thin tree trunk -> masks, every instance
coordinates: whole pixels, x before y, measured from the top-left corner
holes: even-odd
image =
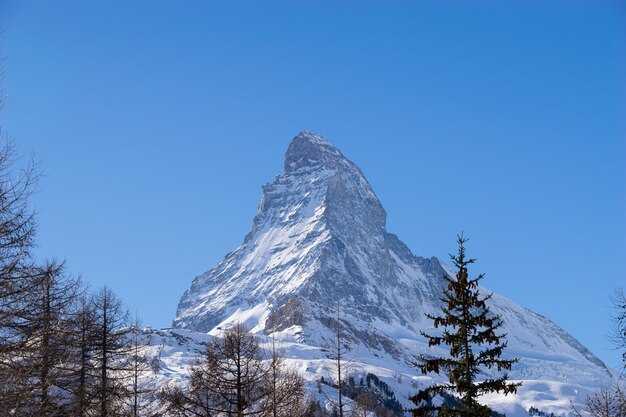
[[[277,369],[278,364],[277,361],[277,356],[275,348],[275,342],[274,335],[272,335],[272,399],[272,403],[273,417],[278,417],[277,406],[277,374],[278,370]]]
[[[136,327],[134,337],[134,364],[133,387],[134,400],[133,409],[133,417],[138,417],[138,371],[139,373],[138,366],[139,357],[138,346],[138,337],[137,333],[138,331]]]
[[[242,384],[241,355],[241,351],[240,340],[238,337],[237,342],[236,362],[237,370],[236,386],[237,404],[237,417],[243,417],[243,388]]]
[[[88,363],[88,349],[87,345],[88,341],[88,326],[87,319],[84,312],[81,312],[81,325],[82,327],[81,332],[80,361],[78,395],[78,417],[84,417],[87,406],[86,395],[86,386],[87,380],[86,375]]]
[[[43,295],[44,301],[42,323],[43,327],[42,331],[41,348],[42,359],[40,377],[40,386],[41,394],[39,415],[43,417],[48,416],[49,404],[49,379],[50,363],[49,359],[50,349],[50,324],[51,320],[50,291],[50,277],[46,275],[43,282]]]
[[[107,369],[108,365],[107,360],[107,340],[108,336],[107,331],[108,325],[107,318],[108,302],[106,293],[103,302],[103,310],[102,342],[101,349],[102,347],[102,352],[101,387],[101,402],[100,406],[101,410],[101,417],[108,417],[107,390],[107,384],[108,380],[107,375]]]

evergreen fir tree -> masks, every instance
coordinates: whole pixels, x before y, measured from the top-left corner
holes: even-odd
[[[505,339],[506,335],[498,332],[503,323],[500,315],[494,315],[486,303],[493,295],[481,296],[478,286],[485,274],[470,280],[467,267],[476,259],[467,259],[464,245],[467,240],[461,234],[458,238],[458,254],[450,256],[457,270],[456,279],[444,276],[447,286],[443,289],[442,306],[442,316],[426,315],[432,321],[435,328],[442,328],[441,335],[430,335],[421,331],[422,336],[427,337],[429,346],[447,345],[450,349],[449,357],[429,357],[421,354],[416,365],[423,374],[444,372],[448,377],[449,383],[430,386],[410,398],[417,407],[411,410],[414,417],[432,415],[436,412],[439,417],[455,416],[472,417],[488,417],[492,410],[476,401],[479,395],[495,392],[514,394],[522,383],[509,383],[507,372],[518,359],[507,360],[500,358],[507,345]],[[450,405],[445,402],[439,406],[433,404],[434,396],[441,395],[456,394],[458,398],[458,405]],[[477,377],[484,368],[505,372],[502,376],[478,381]]]

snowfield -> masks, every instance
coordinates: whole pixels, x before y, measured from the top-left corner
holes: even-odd
[[[597,386],[587,383],[566,382],[562,380],[534,379],[518,376],[525,373],[524,367],[519,367],[511,373],[512,381],[524,382],[517,394],[507,396],[490,394],[482,397],[483,402],[489,405],[495,410],[510,416],[528,416],[527,410],[532,406],[544,412],[565,416],[572,416],[570,401],[578,408],[582,407],[587,394]],[[219,337],[219,332],[213,332],[215,336],[181,329],[166,329],[162,330],[144,329],[143,333],[149,343],[149,358],[158,358],[161,367],[156,374],[147,377],[150,385],[157,386],[169,380],[184,384],[186,380],[188,371],[202,356],[207,343],[214,337]],[[311,397],[319,401],[330,410],[333,406],[327,397],[336,398],[338,392],[329,386],[317,384],[322,377],[328,381],[334,377],[334,362],[328,358],[322,347],[309,345],[298,341],[301,329],[293,328],[280,333],[269,335],[257,334],[262,346],[269,352],[271,348],[273,338],[277,348],[283,353],[287,366],[297,369],[305,378]],[[385,354],[371,352],[363,346],[353,346],[346,356],[350,360],[345,366],[349,375],[358,381],[369,373],[376,375],[392,389],[397,399],[406,407],[411,407],[412,403],[408,400],[409,396],[433,382],[432,376],[423,376],[407,362],[392,358]],[[544,362],[540,365],[559,368],[559,362],[552,363]],[[347,397],[344,401],[350,406],[351,402]],[[324,390],[325,395],[318,392],[320,387]],[[442,383],[442,377],[435,380]],[[418,342],[413,342],[416,347]]]

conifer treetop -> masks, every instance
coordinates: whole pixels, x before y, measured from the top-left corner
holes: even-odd
[[[473,258],[467,258],[465,244],[469,240],[462,235],[457,236],[458,250],[457,255],[449,255],[458,271],[454,279],[444,274],[444,279],[447,284],[443,289],[440,315],[426,314],[436,329],[441,328],[441,332],[436,335],[420,332],[428,341],[428,346],[449,346],[449,355],[445,357],[435,357],[420,355],[418,361],[415,365],[423,374],[434,373],[438,374],[443,373],[448,377],[448,383],[432,385],[410,398],[417,407],[411,410],[414,416],[426,416],[436,411],[440,417],[460,415],[467,416],[489,416],[492,410],[476,401],[480,395],[493,392],[508,394],[514,394],[522,383],[509,383],[507,372],[518,359],[500,359],[507,344],[505,340],[506,334],[499,331],[503,323],[501,316],[492,313],[488,305],[491,294],[484,296],[480,293],[479,283],[484,277],[483,273],[474,278],[469,277],[468,266],[477,260]],[[478,375],[487,370],[505,371],[501,376],[478,380]],[[443,405],[437,406],[433,405],[433,399],[437,396],[452,399],[452,395],[458,396],[459,401],[444,401]]]

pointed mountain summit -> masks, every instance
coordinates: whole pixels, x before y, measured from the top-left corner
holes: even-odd
[[[194,280],[192,288],[184,294],[179,306],[175,326],[208,332],[233,313],[255,309],[263,303],[263,315],[254,324],[265,331],[279,331],[292,326],[300,326],[312,319],[325,320],[325,311],[333,312],[338,301],[352,314],[367,322],[376,317],[399,319],[397,314],[380,305],[387,298],[386,289],[396,280],[392,271],[388,240],[397,241],[386,234],[386,213],[359,168],[343,156],[341,152],[322,137],[303,131],[290,144],[285,157],[285,173],[263,187],[263,194],[252,230],[242,245],[211,270]],[[372,280],[372,286],[363,285]]]
[[[294,138],[289,146],[285,156],[285,172],[290,173],[305,168],[314,168],[322,165],[331,168],[347,167],[351,166],[357,168],[349,161],[348,161],[338,149],[324,138],[311,132],[303,131]]]
[[[178,307],[174,327],[213,333],[243,321],[257,333],[281,335],[311,346],[319,346],[337,325],[337,319],[346,339],[358,347],[360,355],[404,362],[415,354],[432,352],[418,332],[431,325],[423,314],[438,311],[444,275],[454,276],[454,271],[438,259],[416,256],[394,235],[386,231],[386,212],[360,169],[322,136],[303,131],[292,140],[285,156],[285,172],[270,183],[262,186],[262,196],[252,229],[241,245],[210,270],[196,278],[182,297]],[[504,297],[494,294],[491,303],[493,312],[502,315],[509,342],[508,354],[522,359],[511,374],[512,378],[597,383],[606,379],[609,372],[601,361],[571,336],[548,319],[527,309]]]

